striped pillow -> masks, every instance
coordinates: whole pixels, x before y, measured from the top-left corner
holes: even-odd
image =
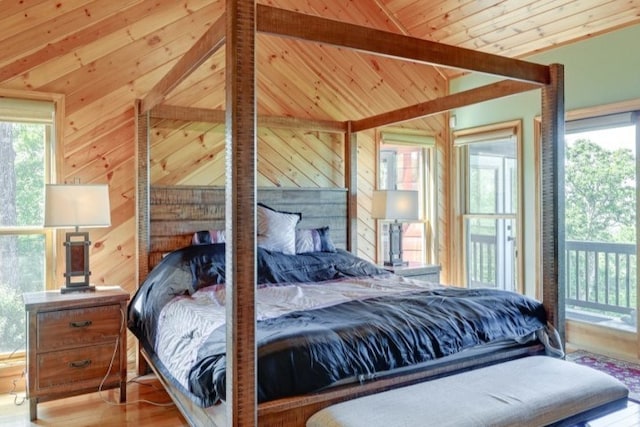
[[[313,229],[296,229],[296,254],[312,252],[335,252],[336,250],[335,246],[331,239],[329,232],[329,226]]]

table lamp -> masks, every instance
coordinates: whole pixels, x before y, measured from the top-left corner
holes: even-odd
[[[66,286],[60,289],[62,293],[95,290],[94,286],[90,285],[89,277],[91,273],[89,266],[89,248],[91,244],[88,232],[80,232],[79,227],[98,228],[111,226],[108,184],[63,184],[59,185],[51,184],[45,187],[45,217],[44,226],[56,228],[75,228],[75,231],[66,233],[65,245],[66,267],[64,275],[66,279]]]
[[[384,261],[384,265],[391,266],[400,266],[408,264],[402,258],[402,223],[398,220],[419,220],[418,192],[407,190],[378,190],[373,192],[372,207],[372,216],[374,219],[393,220],[389,225],[389,259]]]

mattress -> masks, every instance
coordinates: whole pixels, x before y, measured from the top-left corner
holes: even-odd
[[[471,289],[452,288],[393,275],[344,251],[298,255],[286,255],[258,250],[259,275],[256,291],[256,323],[258,400],[262,402],[289,396],[311,393],[347,383],[371,381],[389,374],[427,364],[438,359],[471,352],[481,347],[507,347],[537,340],[546,333],[546,317],[542,305],[533,299],[511,292],[488,289]],[[155,365],[178,388],[200,406],[208,406],[224,400],[226,391],[224,244],[185,248],[170,255],[152,272],[132,300],[129,311],[129,327],[139,339]]]

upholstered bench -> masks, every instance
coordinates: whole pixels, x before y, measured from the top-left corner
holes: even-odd
[[[531,356],[375,394],[332,405],[321,410],[309,418],[306,427],[352,427],[437,426],[474,427],[571,425],[626,406],[628,390],[620,381],[600,371],[570,362],[546,356]]]

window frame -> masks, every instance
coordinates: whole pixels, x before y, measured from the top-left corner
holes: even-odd
[[[565,122],[589,119],[600,116],[604,116],[635,111],[640,111],[640,100],[634,99],[632,100],[572,109],[565,112]],[[542,222],[541,212],[542,204],[540,199],[541,177],[541,154],[540,150],[542,137],[541,134],[542,120],[540,116],[536,116],[533,120],[534,140],[534,149],[535,155],[534,159],[536,175],[535,182],[535,210],[537,214],[535,237],[539,239]],[[536,243],[535,263],[539,267],[536,273],[535,284],[535,297],[542,300],[542,265],[541,261],[542,257],[540,244]],[[640,157],[640,123],[636,127],[636,137],[637,145],[636,150]],[[636,240],[640,243],[640,226],[637,225],[637,235]],[[640,291],[638,294],[638,307],[640,307]],[[640,257],[638,257],[638,271],[640,271]],[[640,309],[638,312],[638,319],[640,322]],[[640,214],[637,221],[640,225]],[[640,177],[637,177],[637,182],[640,182]],[[640,121],[640,113],[637,118]],[[640,204],[638,209],[640,212]]]
[[[609,328],[603,328],[585,323],[567,319],[567,339],[575,344],[596,347],[608,346],[619,354],[636,355],[640,340],[640,335]],[[633,111],[640,111],[640,99],[635,98],[628,100],[604,104],[577,107],[566,111],[565,120],[570,121]],[[536,236],[539,236],[542,223],[541,209],[542,205],[540,198],[541,190],[541,126],[541,117],[537,116],[533,118],[535,152],[536,190],[536,211],[538,215],[536,222]],[[540,245],[536,244],[536,267],[535,294],[537,299],[542,299],[542,274],[541,251]],[[640,153],[640,116],[636,127],[636,154]],[[636,241],[640,243],[640,215],[637,215],[636,234]],[[640,293],[636,294],[637,307],[640,307]],[[640,324],[640,310],[637,311],[637,324]],[[637,268],[640,272],[640,257],[637,257]],[[640,203],[636,203],[637,208],[640,213]],[[635,180],[640,183],[640,176]],[[637,198],[640,202],[640,193]]]
[[[377,134],[376,141],[376,189],[383,189],[380,182],[381,152],[385,150],[385,145],[392,147],[403,146],[409,146],[421,149],[420,206],[420,219],[413,221],[403,221],[404,223],[421,224],[423,229],[423,248],[420,263],[427,264],[434,264],[438,263],[437,240],[437,221],[431,220],[436,217],[435,212],[438,202],[438,193],[437,178],[438,174],[437,151],[435,136],[427,132],[401,128],[386,128]],[[385,220],[375,220],[376,240],[376,260],[381,265],[385,258],[383,244],[386,234],[383,229]]]
[[[465,266],[467,265],[466,222],[470,219],[511,219],[515,221],[516,233],[516,273],[515,292],[524,293],[524,266],[523,253],[525,234],[523,226],[524,187],[522,119],[454,131],[452,137],[454,174],[453,221],[453,235],[454,247],[460,247],[459,251],[452,251],[452,281],[463,286],[468,286]],[[467,146],[476,143],[481,143],[508,137],[515,138],[516,153],[517,181],[515,185],[517,190],[516,207],[516,214],[502,213],[498,214],[472,213],[468,212],[469,206],[468,194],[469,194],[467,170]]]
[[[64,96],[59,94],[4,89],[0,89],[0,97],[18,99],[44,101],[53,102],[54,117],[47,135],[47,145],[45,149],[45,172],[44,177],[45,183],[56,183],[64,156],[60,154],[62,144],[64,108]],[[57,288],[55,280],[55,252],[56,234],[54,230],[44,228],[41,224],[31,226],[0,226],[0,236],[15,235],[43,235],[45,240],[45,281],[42,290],[52,290]],[[25,349],[11,353],[0,353],[0,377],[4,378],[13,371],[24,363]]]

